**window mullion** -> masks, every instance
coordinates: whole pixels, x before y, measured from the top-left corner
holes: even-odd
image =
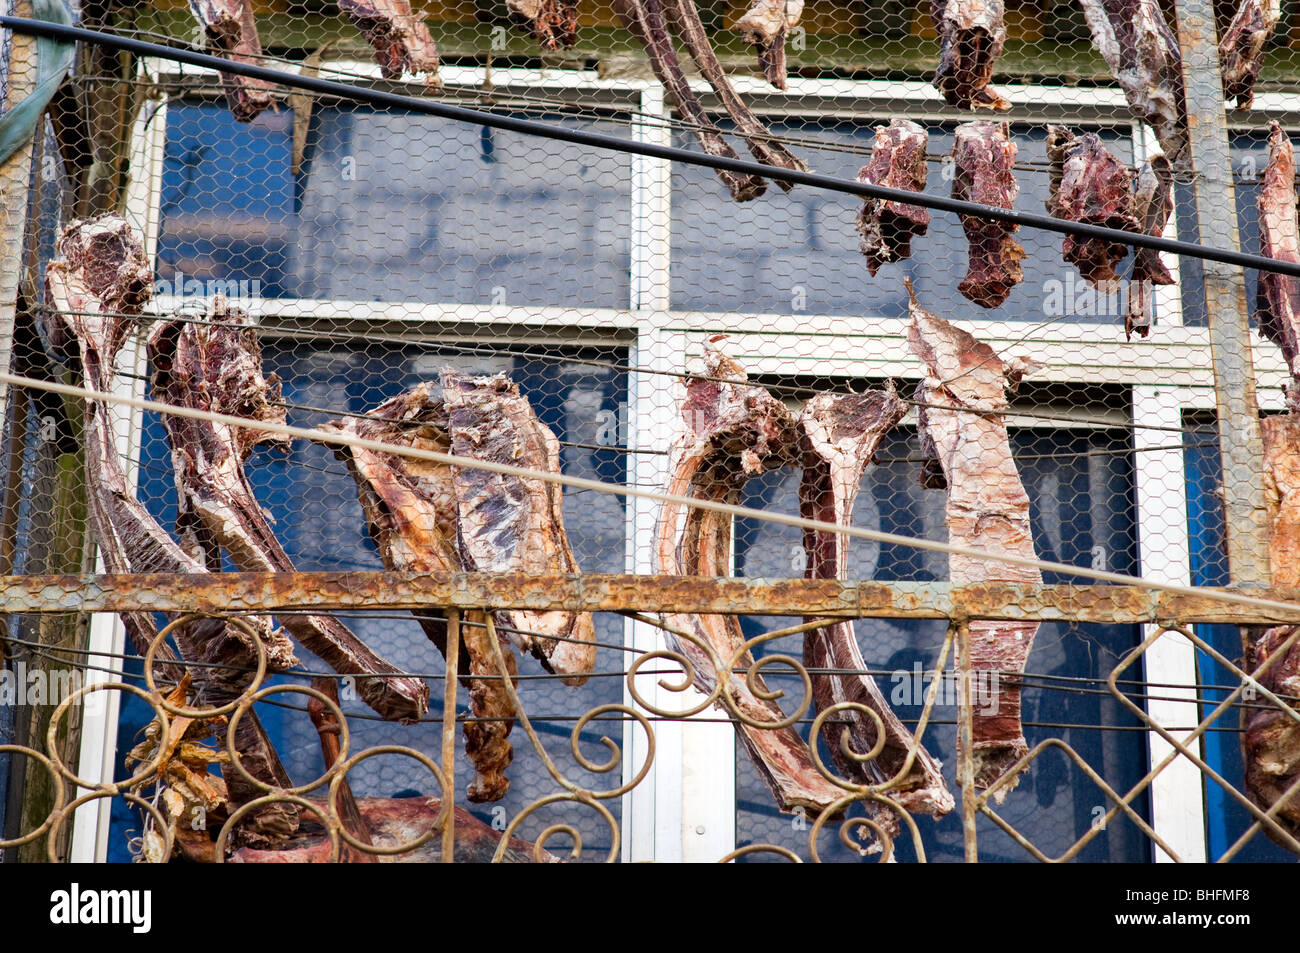
[[[1143,579],[1190,586],[1190,545],[1187,518],[1186,480],[1182,448],[1151,449],[1168,443],[1169,432],[1140,426],[1134,429],[1135,482],[1137,498],[1140,568]],[[1152,827],[1185,863],[1206,861],[1206,836],[1202,777],[1196,764],[1179,755],[1153,780],[1150,791]],[[1148,648],[1143,658],[1146,683],[1160,686],[1145,703],[1149,718],[1166,729],[1189,728],[1198,724],[1196,649],[1184,636],[1169,631]],[[1140,385],[1133,388],[1133,422],[1163,427],[1181,427],[1184,395],[1178,388]],[[1148,748],[1152,768],[1174,749],[1155,731],[1148,733]],[[1156,862],[1170,862],[1170,856],[1153,844]],[[1155,625],[1143,626],[1144,639],[1157,632]],[[1176,738],[1189,732],[1173,732]]]

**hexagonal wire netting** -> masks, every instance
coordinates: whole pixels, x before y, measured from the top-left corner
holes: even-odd
[[[199,353],[216,326],[245,318],[271,387],[230,400],[214,357],[194,386],[196,407],[315,428],[386,423],[380,406],[424,386],[439,408],[449,371],[483,398],[513,384],[522,400],[472,423],[453,414],[419,432],[426,446],[640,490],[675,487],[771,513],[851,518],[852,526],[1183,586],[1232,583],[1220,439],[1255,427],[1253,416],[1220,428],[1204,278],[1223,274],[1190,255],[1136,256],[1123,247],[934,210],[927,216],[830,190],[583,145],[279,84],[88,43],[35,134],[12,373],[175,402],[158,375],[179,375],[183,338]],[[1176,33],[1193,3],[954,0],[945,3],[671,0],[409,3],[73,3],[82,26],[312,77],[698,153],[730,156],[1215,246],[1235,225],[1243,252],[1263,253],[1257,207],[1273,121],[1295,136],[1300,27],[1292,3],[1214,4],[1222,70],[1236,101],[1223,114],[1226,158],[1186,145],[1186,112],[1207,109],[1176,67],[1178,54],[1216,39]],[[485,515],[448,469],[369,484],[344,450],[302,437],[262,442],[233,463],[167,426],[158,411],[113,407],[111,452],[97,459],[80,398],[10,386],[1,557],[12,575],[112,570],[97,488],[116,472],[158,531],[209,570],[302,572],[439,569],[843,578],[940,593],[947,582],[1035,581],[1030,570],[860,537],[831,559],[800,527],[747,516],[663,527],[659,500],[524,481],[489,488]],[[1196,644],[1123,613],[1029,625],[1032,651],[991,664],[1035,754],[1016,787],[973,820],[980,860],[1147,860],[1163,849],[1186,858],[1282,859],[1289,852],[1250,828],[1292,775],[1262,779],[1244,729],[1257,712],[1288,719],[1283,701],[1240,699],[1244,648],[1238,626],[1198,625]],[[585,859],[716,859],[736,848],[771,844],[805,858],[829,780],[808,767],[806,804],[782,788],[718,705],[685,722],[641,703],[682,711],[704,696],[652,686],[682,678],[678,662],[647,659],[641,698],[627,693],[629,666],[694,617],[594,613],[585,685],[511,644],[574,614],[495,613],[505,651],[518,654],[517,697],[555,770],[579,788],[606,792],[631,779],[648,754],[635,709],[655,727],[658,750],[645,778],[601,812],[580,798],[527,809],[564,788],[520,727],[511,731],[508,788],[467,796],[476,768],[458,731],[510,722],[479,697],[493,679],[462,679],[453,790],[465,859],[505,831],[531,842],[550,824],[573,825]],[[763,665],[769,715],[799,711],[808,674],[816,690],[778,742],[841,777],[854,766],[811,730],[817,715],[869,675],[902,733],[933,755],[930,789],[957,799],[892,840],[900,859],[962,860],[971,839],[962,822],[956,653],[942,618],[870,618],[751,646],[803,662]],[[63,230],[106,213],[124,218],[154,278],[149,301],[97,303],[126,328],[114,376],[97,379],[65,318],[78,309],[43,279]],[[429,710],[405,725],[366,704],[355,678],[337,678],[352,751],[401,744],[441,763],[444,656],[414,614],[379,600],[334,616],[387,665],[425,681]],[[83,674],[142,683],[142,647],[113,616],[11,615],[8,665],[51,666],[51,646],[73,651]],[[888,392],[877,438],[832,461],[830,484],[811,483],[812,439],[796,422],[814,396]],[[253,707],[287,777],[300,784],[326,770],[305,696],[279,695]],[[157,710],[126,693],[63,748],[84,767],[99,744],[120,781]],[[364,806],[443,796],[427,766],[387,754],[359,763],[347,779]],[[93,824],[111,861],[148,853],[156,822],[120,797]],[[10,793],[4,837],[38,826],[38,764],[0,752]],[[1286,412],[1284,351],[1256,336],[1253,381],[1263,413]],[[5,704],[0,741],[40,748],[54,698]],[[1231,703],[1153,783],[1147,776],[1167,751],[1152,724],[1185,737],[1225,699]],[[299,640],[296,661],[265,683],[303,686],[334,669]],[[806,621],[737,607],[733,644]],[[319,844],[308,814],[296,835],[235,833],[232,850]],[[585,712],[618,705],[577,730],[582,758],[603,761],[611,738],[625,762],[604,775],[574,758],[569,740]],[[223,792],[217,822],[242,802],[229,765],[192,765]],[[1142,21],[1168,61],[1134,60],[1123,17]],[[222,491],[241,469],[252,505],[234,530]],[[821,859],[857,859],[834,822],[816,841]],[[753,417],[718,436],[708,428],[742,404]],[[444,563],[421,562],[417,538],[445,543]],[[1145,99],[1117,80],[1135,70],[1156,91]],[[1043,584],[1098,583],[1049,566]],[[861,714],[855,746],[869,748],[877,729]],[[880,819],[880,802],[864,797],[848,813]],[[241,534],[260,521],[266,532],[251,556]],[[1203,821],[1175,831],[1160,819],[1183,812]],[[1255,310],[1258,273],[1245,271],[1245,301]],[[574,838],[561,832],[545,843],[559,857]],[[549,430],[559,456],[549,461],[536,436]],[[811,647],[822,635],[841,644],[829,658]],[[125,567],[152,565],[125,541]]]

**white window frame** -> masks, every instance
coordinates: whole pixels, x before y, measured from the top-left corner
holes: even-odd
[[[529,330],[580,329],[577,342],[628,346],[632,367],[677,373],[691,367],[705,336],[732,333],[772,356],[749,362],[751,373],[775,376],[805,374],[814,360],[819,376],[862,377],[863,363],[825,357],[867,345],[876,355],[867,376],[916,378],[918,369],[906,356],[906,320],[864,316],[847,333],[843,315],[741,315],[670,310],[671,162],[634,155],[631,159],[630,292],[627,309],[520,308],[479,304],[278,300],[266,303],[280,318],[407,321],[415,328],[434,320],[513,328],[527,341]],[[1182,411],[1214,406],[1208,330],[1183,326],[1176,287],[1158,290],[1152,337],[1124,343],[1110,325],[1060,320],[1025,338],[1026,322],[988,320],[979,325],[980,339],[1043,364],[1035,380],[1076,384],[1119,384],[1132,387],[1132,423],[1181,421]],[[735,777],[719,777],[715,765],[733,760],[733,730],[728,724],[656,722],[657,755],[649,775],[621,803],[624,861],[713,860],[735,848]],[[929,83],[791,78],[784,94],[751,77],[735,77],[735,85],[757,111],[775,118],[801,115],[869,122],[895,114],[902,104],[915,121],[960,121]],[[1189,582],[1185,481],[1180,450],[1143,450],[1165,441],[1160,432],[1137,429],[1134,440],[1142,574],[1167,582]],[[480,90],[488,81],[498,91],[543,89],[642,114],[631,126],[633,138],[666,145],[672,129],[652,120],[672,117],[660,85],[651,79],[604,79],[589,71],[444,67],[441,72],[447,92]],[[1003,86],[1014,107],[1008,121],[1129,125],[1139,161],[1155,149],[1151,131],[1133,122],[1119,89],[1036,86]],[[1205,859],[1205,816],[1199,772],[1182,758],[1157,778],[1151,789],[1153,826],[1186,861]],[[145,233],[149,256],[156,261],[166,106],[149,103],[134,129],[127,217]],[[675,397],[658,374],[630,373],[627,447],[665,450],[674,432]],[[116,704],[84,727],[79,772],[88,779],[109,779],[116,754]],[[82,807],[75,819],[72,860],[104,860],[110,821],[107,799]],[[1196,653],[1172,638],[1147,652],[1144,677],[1152,681],[1193,684]],[[628,509],[627,572],[655,572],[650,546],[657,514],[652,504],[634,499]],[[125,641],[117,617],[100,613],[91,622],[91,664],[111,668]],[[1279,355],[1253,335],[1262,404],[1277,403],[1286,368]],[[1300,94],[1258,94],[1250,125],[1300,116]],[[661,485],[666,475],[667,457],[632,453],[628,478],[641,485]],[[1196,704],[1184,700],[1150,703],[1151,714],[1164,725],[1195,724]],[[215,73],[158,60],[141,63],[142,75],[165,79],[207,77],[219,89]],[[120,450],[133,456],[139,450],[143,420],[138,411],[116,422]],[[657,630],[630,621],[624,634],[628,645],[647,651],[662,647]],[[645,758],[640,729],[627,729],[624,754],[625,781]],[[366,81],[381,79],[370,62],[328,62],[320,75],[340,70]],[[647,676],[643,694],[668,709],[683,702]],[[123,359],[138,371],[144,364],[138,341]],[[1153,764],[1166,749],[1153,731],[1149,749]],[[123,393],[140,394],[143,381],[124,377]],[[707,104],[713,93],[701,79],[692,83]],[[161,298],[153,308],[163,313],[180,301]],[[1113,416],[1101,414],[1096,423],[1115,423]],[[109,676],[91,671],[87,681]]]

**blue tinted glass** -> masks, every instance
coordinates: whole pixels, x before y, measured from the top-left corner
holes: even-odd
[[[1036,551],[1044,559],[1126,573],[1136,571],[1133,480],[1129,432],[1122,430],[1055,431],[1024,429],[1011,431],[1012,448],[1030,501]],[[1105,677],[1140,639],[1137,627],[1128,625],[1043,624],[1036,635],[1023,692],[1023,720],[1029,745],[1051,738],[1062,738],[1118,792],[1127,792],[1146,771],[1146,739],[1139,723],[1106,689]],[[1091,830],[1094,822],[1112,806],[1100,789],[1058,749],[1048,749],[1033,765],[997,812],[1048,857],[1058,856]],[[868,469],[854,508],[853,525],[946,541],[944,492],[922,488],[917,480],[920,449],[914,430],[898,429],[880,448],[875,465]],[[904,723],[912,726],[921,714],[925,681],[919,674],[934,668],[946,627],[941,621],[877,619],[855,622],[855,634],[869,668]],[[737,844],[774,843],[806,853],[808,831],[789,815],[781,815],[742,749],[737,751]],[[921,582],[947,579],[946,558],[941,554],[854,540],[848,552],[851,578]],[[800,546],[798,530],[747,521],[737,527],[737,570],[752,576],[789,575]],[[1150,844],[1130,820],[1120,817],[1085,846],[1078,858],[1087,861],[1148,861]],[[928,751],[944,763],[944,775],[955,796],[955,692],[942,690],[926,735]],[[746,503],[784,511],[797,510],[798,473],[788,469],[754,479],[746,489]],[[930,861],[960,861],[964,853],[959,809],[940,821],[917,817]],[[1023,861],[1031,856],[990,820],[979,819],[980,860]],[[856,858],[839,843],[833,823],[818,843],[824,857],[843,860]],[[747,637],[797,622],[793,619],[746,620]],[[801,690],[797,680],[773,677],[772,682],[797,698]],[[800,656],[798,637],[767,649]],[[1148,816],[1144,796],[1133,803],[1140,816]],[[911,846],[898,841],[901,858],[914,857]],[[1046,583],[1066,581],[1047,573]],[[1140,667],[1126,677],[1140,680]]]
[[[1240,248],[1245,253],[1260,254],[1257,203],[1261,178],[1268,161],[1268,130],[1234,131],[1229,140]],[[1204,268],[1200,259],[1185,257],[1180,259],[1180,283],[1184,325],[1203,327],[1208,324],[1203,287]],[[1193,191],[1187,183],[1175,186],[1177,237],[1183,241],[1200,242]],[[1246,269],[1244,273],[1248,308],[1253,326],[1258,282],[1257,269]]]
[[[288,112],[265,112],[249,125],[235,122],[225,104],[172,103],[166,111],[167,130],[161,196],[158,272],[159,293],[194,296],[220,291],[234,297],[278,297],[295,293],[287,270],[289,250],[296,237],[291,166],[293,116]]]
[[[301,156],[294,160],[292,111],[265,113],[250,125],[235,123],[223,104],[176,103],[169,107],[158,279],[181,284],[175,294],[200,294],[214,281],[258,283],[229,293],[233,296],[626,308],[630,284],[630,157],[423,116],[361,108],[315,106]],[[548,117],[555,124],[614,133],[626,127],[617,121]]]

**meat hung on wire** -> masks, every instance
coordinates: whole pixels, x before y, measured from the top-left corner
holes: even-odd
[[[734,28],[749,43],[757,48],[759,67],[767,81],[777,89],[787,90],[786,38],[798,25],[803,12],[804,0],[751,0],[749,8],[734,24]]]
[[[924,128],[906,119],[894,119],[889,126],[876,126],[871,161],[858,173],[858,181],[867,184],[919,192],[924,190],[928,168],[926,154],[928,135]],[[856,229],[861,238],[860,249],[866,260],[868,270],[873,277],[882,265],[910,257],[912,237],[926,234],[930,221],[929,211],[919,206],[881,199],[866,198],[857,216]]]
[[[823,738],[841,775],[857,784],[878,786],[911,813],[940,817],[951,811],[955,802],[942,776],[940,763],[914,738],[889,705],[868,668],[854,634],[853,621],[847,620],[809,630],[804,637],[804,665],[812,675],[813,700],[819,714],[836,709],[848,725],[823,722]],[[905,417],[906,405],[891,388],[859,394],[818,394],[807,401],[799,417],[803,470],[799,494],[801,515],[821,522],[851,526],[853,507],[863,477],[882,439]],[[803,536],[808,578],[847,579],[848,536],[824,531],[805,530]],[[892,812],[873,800],[866,808],[888,830],[897,827]],[[879,755],[864,761],[852,755],[873,751],[880,744]],[[856,705],[876,714],[873,719]]]
[[[386,569],[405,572],[459,572],[464,570],[459,541],[459,514],[451,466],[342,444],[333,451],[346,462],[356,486],[367,528]],[[469,692],[471,718],[463,723],[466,754],[476,774],[467,791],[471,802],[497,801],[504,797],[510,786],[504,770],[513,762],[513,748],[508,740],[516,713],[495,662],[486,626],[460,625],[459,679]],[[425,381],[363,414],[330,422],[321,429],[390,445],[444,453],[451,452],[450,421],[439,387]],[[448,628],[444,614],[417,610],[415,616],[429,640],[446,656]],[[516,674],[515,655],[508,649],[502,653],[511,677]],[[502,624],[509,630],[515,621],[506,615]]]
[[[1166,156],[1176,169],[1184,169],[1189,161],[1186,108],[1180,48],[1157,0],[1080,0],[1096,49],[1100,52],[1123,91],[1133,117],[1151,127]]]
[[[715,52],[692,0],[617,0],[615,8],[631,33],[644,47],[656,77],[688,121],[696,139],[707,154],[728,158],[738,157],[708,114],[685,74],[674,43],[674,32],[714,93],[757,162],[783,169],[808,172],[807,165],[776,140],[737,93]],[[767,188],[763,177],[719,169],[717,173],[736,201],[747,201],[763,194]],[[778,178],[779,186],[788,191],[792,185]]]
[[[1018,149],[1005,122],[981,120],[961,124],[956,128],[952,155],[954,166],[952,198],[1004,209],[1013,209],[1018,190],[1013,170]],[[970,214],[962,214],[961,219],[969,248],[968,272],[957,288],[961,294],[981,307],[994,308],[1005,302],[1013,287],[1024,279],[1022,262],[1026,252],[1012,237],[1019,225]]]
[[[950,105],[969,110],[985,109],[1000,111],[1009,109],[1011,104],[989,85],[996,64],[1002,53],[1007,36],[1003,0],[930,0],[932,16],[939,34],[940,44],[939,61],[933,83]]]
[[[746,480],[772,469],[795,465],[800,458],[799,437],[795,419],[782,403],[763,388],[749,383],[744,369],[721,350],[722,338],[710,339],[705,352],[705,376],[689,378],[680,405],[678,429],[670,454],[668,491],[671,495],[737,505]],[[706,693],[722,692],[743,720],[735,721],[736,731],[755,766],[782,811],[822,811],[840,799],[846,792],[818,771],[811,751],[754,668],[755,662],[735,615],[664,613],[664,625],[690,637],[669,636],[670,645],[691,663],[694,687]],[[663,575],[716,577],[729,575],[732,525],[731,517],[665,500],[660,510],[656,535],[656,556],[658,571]]]
[[[118,355],[138,326],[143,308],[151,296],[152,278],[139,235],[119,216],[108,215],[69,224],[57,242],[58,259],[46,268],[47,293],[54,310],[46,319],[46,337],[55,348],[69,346],[77,354],[81,381],[88,390],[101,393],[113,390]],[[139,501],[117,449],[109,406],[98,400],[85,401],[85,470],[90,526],[105,566],[110,572],[207,574],[207,565],[181,548]],[[208,618],[176,618],[173,634],[177,652],[164,645],[158,650],[159,669],[180,681],[183,666],[194,665],[193,690],[197,702],[216,706],[238,698],[251,682],[260,655],[265,658],[267,671],[283,671],[297,663],[291,642],[264,616],[253,616],[237,622]],[[292,783],[255,711],[241,720],[232,742],[248,775],[225,764],[222,770],[231,799],[240,805],[262,795],[255,783],[286,787]],[[273,804],[259,808],[240,834],[244,843],[277,846],[297,829],[297,810],[293,805]],[[151,612],[141,610],[119,613],[136,652],[146,654],[160,633]]]
[[[231,61],[248,65],[265,66],[254,14],[250,0],[189,0],[190,9],[205,37],[208,49],[214,54]],[[223,71],[221,78],[231,113],[239,122],[250,122],[273,105],[276,97],[275,85],[265,80],[251,78]]]
[[[1272,38],[1281,15],[1281,0],[1241,0],[1233,19],[1220,40],[1218,52],[1223,82],[1225,98],[1236,101],[1237,110],[1250,110],[1254,99],[1254,87],[1262,68],[1265,49]]]
[[[1242,709],[1242,748],[1245,764],[1245,789],[1253,804],[1273,813],[1282,829],[1293,836],[1300,835],[1300,796],[1292,791],[1300,779],[1300,726],[1293,712],[1300,693],[1300,626],[1274,626],[1258,634],[1246,630],[1244,667],[1264,690],[1274,693],[1277,702]],[[1289,371],[1286,399],[1287,413],[1262,418],[1261,433],[1264,445],[1264,487],[1271,518],[1270,558],[1273,586],[1300,587],[1300,279],[1262,270],[1259,276],[1257,322],[1264,336],[1279,346]],[[1293,145],[1277,122],[1271,126],[1269,159],[1258,198],[1261,252],[1286,262],[1300,262],[1300,231],[1297,220],[1296,168]],[[1276,831],[1266,827],[1269,836],[1277,841]]]
[[[1064,127],[1048,126],[1047,149],[1050,162],[1050,185],[1046,208],[1054,218],[1127,231],[1137,231],[1139,223],[1135,213],[1132,174],[1102,143],[1097,134],[1089,133],[1077,137]],[[1078,267],[1081,275],[1093,286],[1117,282],[1115,265],[1128,255],[1129,247],[1121,243],[1066,234],[1063,239],[1062,251],[1065,261]]]
[[[1157,153],[1143,163],[1139,170],[1135,184],[1133,211],[1140,233],[1156,236],[1162,235],[1174,210],[1174,172],[1166,156]],[[1126,339],[1135,333],[1143,337],[1149,336],[1154,310],[1154,285],[1171,286],[1177,281],[1157,250],[1144,247],[1134,248],[1134,259],[1125,311]]]
[[[429,30],[422,19],[412,11],[410,0],[340,0],[339,8],[365,37],[372,47],[383,78],[395,81],[407,73],[423,73],[431,84],[437,82],[439,62],[438,52]]]
[[[1003,411],[1009,408],[1006,395],[1033,366],[1019,359],[1005,360],[969,333],[919,307],[908,282],[911,318],[908,343],[926,372],[917,389],[918,425],[925,462],[920,473],[924,486],[946,490],[946,519],[949,543],[966,548],[1035,560],[1029,501],[1011,452]],[[1000,803],[1017,783],[1023,767],[1017,764],[1028,751],[1021,724],[1021,681],[1038,627],[1036,622],[974,620],[969,623],[969,670],[986,702],[972,707],[972,751],[976,788],[994,790],[994,798]],[[1042,584],[1040,570],[953,552],[949,557],[949,579],[955,584],[994,582]]]

